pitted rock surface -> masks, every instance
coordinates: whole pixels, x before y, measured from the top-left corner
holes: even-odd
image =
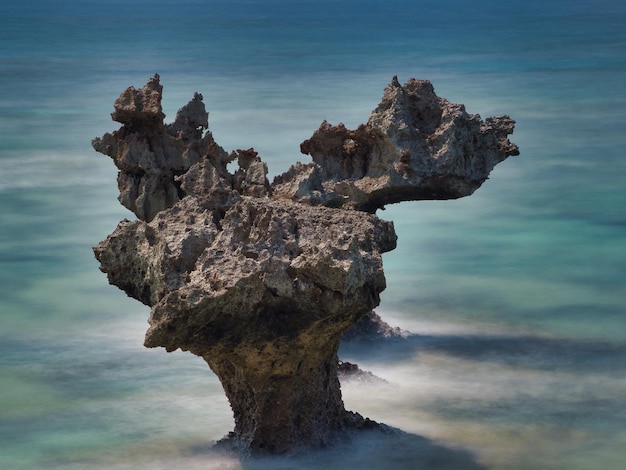
[[[314,159],[310,164],[297,163],[269,185],[266,165],[253,149],[226,152],[214,140],[208,129],[208,116],[200,93],[178,112],[173,124],[164,124],[161,106],[162,88],[157,74],[142,89],[128,88],[115,103],[113,116],[123,127],[92,142],[95,149],[113,158],[118,170],[119,201],[136,215],[138,220],[125,220],[93,250],[110,282],[151,308],[145,346],[187,350],[203,358],[221,381],[234,413],[235,429],[230,438],[246,453],[284,453],[328,445],[342,432],[376,425],[371,421],[344,409],[337,373],[337,351],[343,333],[362,318],[378,318],[372,314],[385,287],[381,254],[397,246],[393,225],[373,214],[386,204],[415,199],[466,197],[481,185],[496,164],[519,151],[507,139],[515,123],[507,116],[482,120],[459,106],[436,96],[430,82],[411,80],[401,87],[395,76],[368,122],[354,130],[325,123],[300,148]],[[232,175],[226,165],[236,159],[239,167]]]

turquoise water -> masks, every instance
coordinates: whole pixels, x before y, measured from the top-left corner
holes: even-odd
[[[261,468],[421,468],[459,468],[445,463],[454,450],[489,469],[577,469],[622,468],[626,461],[626,193],[626,135],[623,130],[626,105],[626,5],[616,1],[495,2],[421,1],[182,1],[33,0],[0,4],[0,413],[0,469]],[[114,99],[129,85],[141,86],[156,72],[165,86],[164,106],[168,119],[199,90],[204,96],[214,137],[226,149],[255,147],[275,175],[300,158],[299,143],[310,136],[323,119],[353,127],[366,120],[393,75],[431,79],[438,94],[485,116],[508,113],[518,122],[513,139],[523,154],[502,163],[472,197],[456,201],[402,203],[378,214],[395,222],[400,244],[384,260],[388,285],[378,311],[385,319],[418,335],[403,345],[344,349],[343,355],[388,380],[382,385],[343,384],[346,407],[420,437],[388,442],[360,441],[301,461],[241,461],[209,451],[207,446],[233,429],[232,415],[218,382],[201,360],[191,355],[142,348],[148,310],[107,284],[90,250],[129,214],[118,204],[113,164],[90,148],[90,139],[117,128],[109,117]]]

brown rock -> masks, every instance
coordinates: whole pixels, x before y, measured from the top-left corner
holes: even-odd
[[[202,357],[219,377],[234,412],[235,430],[231,437],[241,449],[255,453],[281,453],[330,444],[339,432],[376,426],[372,422],[344,409],[337,374],[339,341],[346,330],[366,315],[370,327],[391,334],[371,313],[385,287],[381,254],[396,247],[394,226],[370,213],[388,203],[417,198],[456,197],[469,194],[484,181],[493,165],[518,151],[506,138],[513,131],[513,120],[497,117],[485,122],[436,96],[428,82],[411,80],[402,88],[395,79],[368,123],[354,131],[324,123],[312,138],[302,144],[302,149],[313,156],[313,164],[297,164],[269,185],[266,166],[253,149],[227,153],[217,145],[208,129],[208,116],[199,93],[179,111],[174,123],[165,126],[160,106],[161,88],[157,75],[141,89],[128,88],[116,102],[113,116],[123,124],[121,129],[92,142],[95,149],[112,157],[119,170],[120,201],[140,219],[120,222],[116,230],[93,250],[110,282],[151,308],[145,346],[185,350]],[[225,166],[236,158],[240,169],[230,175]]]
[[[382,101],[372,113],[367,124],[350,131],[342,124],[334,126],[324,121],[310,139],[302,143],[300,151],[313,157],[313,165],[294,167],[276,178],[273,185],[274,195],[309,204],[348,208],[372,212],[389,204],[407,200],[452,199],[470,195],[484,182],[495,165],[510,156],[519,154],[518,147],[508,141],[507,136],[513,132],[514,122],[507,116],[490,118],[483,122],[478,115],[467,114],[463,105],[452,103],[435,95],[432,85],[428,81],[411,79],[402,87],[395,76],[393,82],[385,88]]]
[[[140,90],[130,87],[115,101],[115,111],[111,116],[124,125],[119,130],[92,141],[94,149],[113,158],[115,164],[120,171],[118,175],[119,201],[142,220],[152,220],[159,212],[172,206],[186,195],[177,177],[185,174],[196,163],[209,162],[227,187],[232,187],[232,175],[225,169],[230,160],[227,153],[216,144],[210,132],[202,136],[202,130],[208,128],[208,115],[202,102],[202,96],[196,93],[191,101],[178,111],[175,121],[169,125],[163,125],[164,114],[161,109],[162,87],[159,82],[159,78],[157,74]]]

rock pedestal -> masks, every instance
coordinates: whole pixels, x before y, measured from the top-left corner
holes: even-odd
[[[436,96],[429,82],[410,80],[402,87],[394,78],[367,124],[353,130],[324,123],[301,148],[314,159],[310,164],[297,163],[269,184],[266,166],[253,149],[227,152],[216,144],[208,128],[208,116],[199,93],[177,113],[174,123],[165,125],[161,106],[162,88],[157,74],[141,89],[128,88],[115,103],[113,118],[123,124],[119,130],[93,140],[94,149],[113,158],[118,170],[119,201],[137,216],[137,221],[125,220],[93,250],[110,282],[151,308],[145,346],[188,351],[203,358],[220,379],[233,410],[236,427],[230,438],[245,452],[276,454],[329,445],[340,434],[352,429],[371,426],[372,422],[345,410],[337,377],[337,350],[343,333],[379,304],[379,296],[385,287],[381,254],[397,246],[393,224],[374,216],[375,210],[387,204],[412,199],[465,197],[484,182],[494,165],[519,151],[507,138],[515,124],[506,116],[483,121],[458,106]],[[239,167],[232,175],[225,166],[236,159]]]

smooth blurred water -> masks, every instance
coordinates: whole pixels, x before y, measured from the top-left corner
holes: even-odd
[[[194,0],[178,1],[32,0],[0,4],[0,469],[265,468],[432,468],[567,469],[621,468],[626,460],[626,215],[624,110],[626,106],[626,4],[611,0],[538,2],[382,1]],[[508,113],[518,122],[512,139],[523,153],[502,163],[474,196],[456,201],[402,203],[378,214],[396,223],[399,247],[384,258],[387,283],[379,313],[391,323],[416,333],[404,343],[345,345],[341,354],[388,381],[377,384],[344,383],[346,407],[410,433],[385,440],[373,435],[297,461],[279,459],[245,461],[210,450],[210,444],[233,429],[232,415],[218,381],[201,360],[191,355],[142,348],[148,310],[108,284],[90,250],[129,214],[118,203],[113,164],[90,148],[91,139],[117,127],[110,119],[113,101],[128,85],[141,86],[155,73],[160,73],[168,119],[198,91],[204,95],[214,137],[226,149],[255,147],[275,176],[306,156],[299,155],[299,143],[310,136],[323,119],[353,127],[366,120],[393,75],[431,79],[438,94],[484,117]]]

